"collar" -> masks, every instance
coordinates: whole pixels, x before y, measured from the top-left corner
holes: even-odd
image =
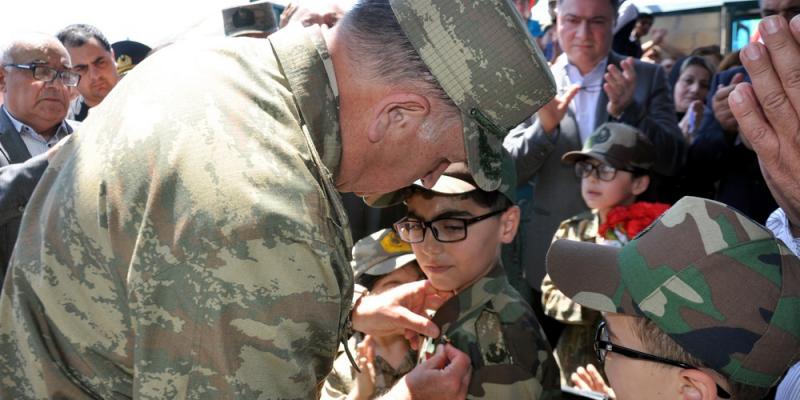
[[[565,58],[564,69],[566,74],[570,76],[570,72],[574,73],[575,75],[580,76],[584,79],[589,79],[593,77],[598,77],[601,82],[603,81],[603,76],[609,61],[608,57],[600,61],[589,73],[585,75],[581,75],[580,71],[577,66],[566,60],[566,56]]]
[[[306,28],[296,26],[282,29],[268,38],[287,79],[303,122],[306,126],[323,163],[335,176],[338,172],[342,149],[339,122],[339,96],[333,64],[319,26],[314,25]]]
[[[596,242],[598,237],[599,221],[599,214],[598,210],[591,210],[592,218],[585,223],[587,224],[583,232],[582,236],[582,241],[592,241]]]
[[[25,129],[41,137],[41,134],[28,125],[20,121],[12,115],[10,111],[4,106],[1,107],[8,117],[17,133],[22,134]],[[53,136],[60,139],[60,138],[69,133],[69,130],[65,121],[66,120],[62,120]]]
[[[449,300],[437,311],[432,320],[435,323],[440,327],[442,333],[446,334],[450,328],[459,326],[461,321],[471,318],[475,313],[480,311],[490,300],[509,286],[507,278],[502,265],[498,262],[490,271],[488,274]]]

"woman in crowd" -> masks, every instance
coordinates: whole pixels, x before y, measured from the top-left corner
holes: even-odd
[[[704,58],[697,56],[689,56],[680,63],[678,78],[674,86],[673,97],[680,128],[690,145],[696,129],[700,124],[702,118],[710,83],[715,72],[715,68]]]

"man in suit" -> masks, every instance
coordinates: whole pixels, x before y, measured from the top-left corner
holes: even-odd
[[[65,47],[54,37],[38,35],[24,35],[11,42],[2,52],[2,67],[0,71],[0,89],[4,96],[4,104],[0,109],[0,167],[22,163],[34,156],[44,153],[73,131],[73,126],[65,119],[70,98],[70,87],[75,87],[80,79],[79,75],[71,71],[71,60]],[[0,193],[14,195],[15,206],[8,212],[2,211],[3,219],[0,223],[0,282],[3,276],[15,242],[24,206],[15,195],[32,191],[36,180],[31,180],[24,190],[15,186],[13,194],[10,187],[0,184]],[[0,177],[8,177],[12,171],[0,168]]]
[[[73,70],[82,76],[77,89],[81,96],[73,102],[71,118],[82,122],[88,115],[88,110],[97,105],[103,100],[118,82],[120,78],[115,61],[115,53],[106,37],[96,27],[85,24],[74,24],[66,27],[57,33],[56,37],[68,50],[73,66]]]
[[[532,290],[534,308],[541,308],[538,289],[545,272],[545,256],[552,238],[560,222],[587,209],[580,195],[580,180],[569,166],[561,162],[561,156],[568,151],[579,150],[596,127],[607,121],[615,121],[638,127],[656,146],[658,155],[654,169],[657,174],[672,175],[682,165],[686,147],[678,127],[673,103],[667,86],[665,73],[662,67],[623,57],[611,51],[612,31],[616,19],[617,5],[615,0],[559,0],[556,23],[559,41],[564,52],[551,67],[560,95],[525,122],[511,131],[503,144],[515,160],[521,191],[533,191],[527,204],[522,204],[523,218],[513,260],[519,263]],[[548,337],[553,338],[554,333],[551,329]]]

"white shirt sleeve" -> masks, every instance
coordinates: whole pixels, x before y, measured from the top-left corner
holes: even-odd
[[[775,399],[778,400],[793,400],[800,399],[800,362],[789,369],[789,370],[778,386]]]
[[[766,227],[779,239],[783,241],[786,245],[795,255],[800,257],[800,238],[793,237],[791,231],[788,219],[784,211],[780,208],[778,208],[770,215],[766,223]]]

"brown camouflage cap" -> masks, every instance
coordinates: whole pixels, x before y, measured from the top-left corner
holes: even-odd
[[[418,190],[424,190],[443,195],[451,195],[462,194],[481,189],[467,164],[461,162],[450,165],[432,188],[427,189],[420,180],[410,186],[387,194],[368,197],[363,200],[372,207],[380,208],[400,204]],[[495,191],[499,191],[514,204],[516,200],[516,172],[512,159],[505,149],[501,149],[501,179],[499,185]]]
[[[352,251],[353,257],[351,263],[355,280],[363,274],[380,276],[387,274],[406,265],[416,259],[411,247],[408,243],[401,241],[394,231],[390,229],[383,229],[359,240],[354,246]]]
[[[501,151],[503,139],[509,130],[531,115],[555,96],[555,84],[547,63],[538,47],[533,41],[513,3],[507,0],[492,1],[456,0],[390,0],[395,16],[406,35],[440,85],[461,111],[468,165],[476,183],[484,190],[493,191],[499,187],[502,173]]]
[[[645,317],[654,322],[686,351],[733,381],[760,387],[769,387],[775,384],[786,370],[798,360],[800,345],[800,260],[765,228],[734,209],[719,202],[693,197],[684,197],[633,240],[621,248],[582,242],[560,240],[553,243],[547,257],[547,270],[555,285],[566,295],[579,304],[599,311]]]
[[[268,35],[276,31],[278,27],[277,21],[274,14],[272,3],[264,1],[259,1],[222,10],[225,36]]]
[[[609,122],[598,127],[585,143],[581,151],[572,151],[565,153],[562,157],[562,161],[573,164],[580,160],[588,157],[593,158],[610,165],[617,169],[632,171],[649,171],[654,163],[656,155],[655,147],[651,141],[636,128],[625,124]]]

